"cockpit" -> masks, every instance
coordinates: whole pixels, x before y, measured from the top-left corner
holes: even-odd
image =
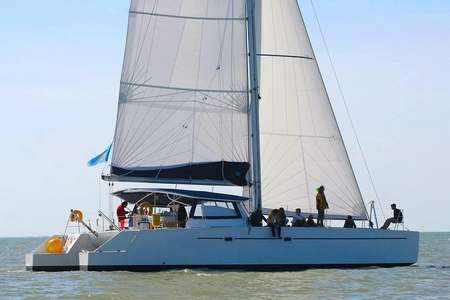
[[[249,199],[244,197],[233,195],[200,191],[169,189],[128,189],[115,192],[112,194],[131,205],[132,210],[121,229],[137,229],[141,230],[167,228],[185,228],[226,227],[244,226],[247,221],[248,213],[245,206]]]

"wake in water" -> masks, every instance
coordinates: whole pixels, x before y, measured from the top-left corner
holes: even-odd
[[[411,266],[413,267],[424,268],[428,268],[445,269],[450,269],[450,265],[443,265],[431,263],[417,263],[413,265]]]

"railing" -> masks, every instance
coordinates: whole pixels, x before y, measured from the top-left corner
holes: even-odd
[[[98,212],[98,216],[101,217],[103,217],[110,225],[110,229],[111,227],[119,231],[121,230],[106,214],[99,210]]]

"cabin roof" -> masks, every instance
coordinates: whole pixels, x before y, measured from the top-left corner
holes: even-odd
[[[145,200],[157,206],[166,206],[172,202],[177,202],[191,205],[199,200],[202,201],[231,202],[242,202],[248,200],[248,198],[234,195],[201,191],[170,189],[146,188],[133,188],[122,190],[112,193],[112,195],[116,196],[132,204]]]

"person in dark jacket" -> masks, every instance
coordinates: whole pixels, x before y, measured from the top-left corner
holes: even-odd
[[[309,227],[317,227],[317,225],[314,220],[313,215],[309,215],[306,222],[306,226]]]
[[[262,223],[263,219],[266,223],[268,222],[267,220],[262,213],[261,209],[257,209],[251,213],[250,218],[250,222],[251,226],[257,227],[261,227],[262,225]]]
[[[345,219],[344,228],[356,228],[356,225],[352,217],[353,216],[348,215],[346,221]]]
[[[280,207],[278,210],[279,213],[280,223],[281,226],[287,226],[288,221],[285,211],[283,207]]]
[[[393,211],[393,217],[387,219],[381,229],[387,229],[390,225],[392,223],[402,223],[403,221],[403,215],[400,209],[397,208],[395,203],[393,203],[392,205],[391,203],[391,208]]]
[[[177,217],[178,227],[185,228],[187,219],[187,213],[184,205],[179,205],[177,212]]]

